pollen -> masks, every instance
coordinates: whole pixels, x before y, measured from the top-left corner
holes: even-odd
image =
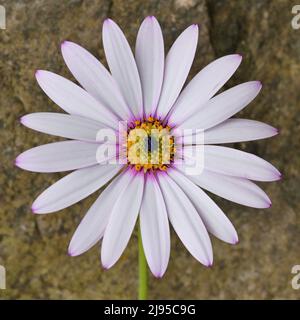
[[[174,162],[175,149],[174,144],[174,138],[171,134],[171,129],[169,125],[164,125],[162,121],[151,116],[142,120],[137,120],[132,123],[127,133],[126,152],[127,160],[127,164],[132,167],[137,171],[143,170],[144,172],[151,171],[167,171],[168,167]]]

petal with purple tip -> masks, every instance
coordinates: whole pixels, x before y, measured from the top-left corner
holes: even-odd
[[[257,208],[268,208],[271,206],[271,202],[269,198],[265,192],[255,184],[251,181],[246,179],[232,176],[225,175],[217,173],[204,169],[199,176],[194,175],[186,176],[196,184],[205,189],[217,195],[230,201],[235,202],[247,206]],[[185,174],[186,172],[184,166],[176,166],[176,168]]]
[[[233,74],[241,63],[242,57],[236,53],[219,58],[208,65],[197,74],[189,83],[180,95],[176,103],[170,113],[170,123],[181,123],[190,116],[197,112],[210,98],[216,94],[219,90],[228,80]]]
[[[103,238],[101,252],[101,259],[103,267],[107,269],[113,266],[117,261],[123,252],[129,240],[135,225],[141,205],[143,195],[144,183],[144,175],[139,173],[133,176],[124,189],[119,195],[112,210]],[[127,174],[131,174],[130,172],[126,173]]]
[[[177,170],[169,170],[168,173],[173,180],[179,185],[186,194],[191,201],[195,207],[208,231],[221,240],[222,240],[231,244],[236,244],[238,241],[238,237],[235,228],[223,212],[209,196],[197,186],[186,177]]]
[[[103,190],[98,198],[91,207],[86,214],[80,223],[75,232],[71,240],[68,251],[70,255],[75,256],[79,255],[90,249],[94,244],[98,242],[103,235],[108,222],[114,205],[119,195],[124,189],[128,185],[130,176],[125,173],[122,173],[116,178]]]
[[[136,60],[141,80],[143,95],[144,111],[146,117],[152,115],[156,108],[160,96],[164,70],[164,45],[162,33],[160,26],[155,17],[147,17],[141,25],[137,36],[135,52]]]
[[[90,143],[78,141],[61,141],[63,142],[58,142],[42,145],[28,150],[19,155],[16,160],[16,165],[25,170],[36,172],[60,172],[73,170],[91,166],[97,164],[97,160],[96,156],[99,145],[95,143]]]
[[[165,65],[164,76],[161,94],[157,110],[157,117],[165,117],[175,102],[186,80],[192,64],[197,46],[198,36],[198,25],[192,25],[182,32],[176,40],[169,51],[166,58]]]
[[[227,175],[235,176],[251,180],[260,181],[278,181],[281,177],[280,172],[272,165],[268,162],[261,158],[253,154],[231,148],[221,146],[205,145],[205,147],[199,146],[202,151],[204,147],[204,169]],[[195,147],[186,147],[189,148],[193,148]]]
[[[234,119],[229,119],[209,129],[204,132],[204,144],[214,144],[231,143],[249,141],[257,140],[272,137],[278,134],[278,130],[275,128],[267,124],[258,121],[245,119],[240,119],[232,118]]]
[[[142,241],[146,258],[151,272],[157,277],[161,278],[165,272],[168,264],[170,253],[170,234],[168,218],[165,204],[159,187],[154,175],[150,174],[146,178],[143,199],[140,211],[140,222]]]
[[[172,225],[175,231],[189,252],[199,261],[206,266],[212,266],[213,258],[212,248],[209,236],[203,223],[195,208],[185,194],[173,180],[166,174],[157,174],[158,180],[166,205],[169,218]]]
[[[52,100],[65,111],[70,114],[86,117],[90,119],[96,120],[109,127],[117,129],[118,127],[118,118],[114,115],[98,101],[83,89],[69,80],[63,77],[48,71],[40,70],[36,72],[36,78],[41,88],[48,96]]]
[[[137,117],[143,115],[143,104],[141,84],[135,60],[130,47],[122,31],[116,23],[110,19],[106,19],[103,25],[103,42],[106,58],[112,75],[118,84],[125,100],[135,116]]]
[[[83,87],[88,92],[110,110],[119,117],[124,120],[128,119],[131,115],[129,110],[117,84],[105,67],[90,53],[85,49],[72,42],[66,41],[62,43],[61,49],[64,59],[68,67],[74,76]]]
[[[34,130],[45,133],[60,137],[78,140],[89,141],[96,141],[97,135],[100,129],[104,129],[106,127],[101,123],[94,120],[79,116],[60,113],[37,112],[37,113],[28,114],[22,117],[20,121],[25,126]]]
[[[46,213],[55,212],[70,206],[85,198],[100,188],[115,176],[122,167],[121,165],[114,165],[110,164],[108,165],[97,165],[77,170],[71,173],[59,180],[39,195],[32,205],[32,209],[34,213],[42,214]]]
[[[212,127],[226,120],[235,114],[240,111],[245,107],[257,96],[260,91],[262,86],[259,81],[252,81],[243,83],[227,90],[221,93],[214,97],[210,100],[198,110],[195,110],[195,112],[191,117],[186,120],[178,127],[181,129],[200,129],[204,130]]]

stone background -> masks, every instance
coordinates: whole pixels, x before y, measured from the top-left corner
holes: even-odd
[[[109,271],[103,271],[99,262],[99,250],[97,246],[81,257],[71,258],[66,253],[69,241],[75,228],[96,196],[92,196],[79,204],[55,214],[44,216],[32,216],[30,206],[35,197],[44,189],[59,178],[61,174],[38,174],[26,172],[14,167],[14,158],[21,152],[31,147],[55,140],[55,138],[29,130],[19,124],[19,118],[26,113],[41,111],[55,111],[60,110],[40,90],[34,78],[35,69],[47,69],[71,78],[60,53],[60,43],[66,39],[79,43],[104,61],[101,39],[101,25],[106,16],[115,19],[124,30],[133,46],[139,25],[145,16],[154,15],[159,19],[164,33],[167,49],[182,30],[192,23],[199,23],[201,27],[198,50],[191,75],[215,58],[230,53],[241,53],[244,58],[242,65],[226,87],[245,81],[259,79],[264,83],[262,94],[240,115],[254,119],[261,120],[281,129],[281,134],[275,138],[258,142],[237,144],[236,147],[255,153],[272,162],[283,172],[284,181],[263,185],[273,201],[273,208],[264,211],[244,207],[216,198],[235,225],[239,233],[240,243],[232,247],[213,238],[215,264],[212,269],[206,269],[196,262],[186,251],[173,232],[172,237],[172,252],[168,270],[162,281],[151,278],[149,298],[154,299],[278,299],[283,298],[296,299],[300,297],[300,292],[291,288],[291,266],[300,263],[299,211],[300,207],[299,156],[300,141],[299,109],[300,95],[300,30],[293,30],[291,26],[292,15],[291,10],[296,1],[280,0],[267,1],[259,0],[169,0],[159,1],[131,0],[93,0],[89,1],[71,0],[66,1],[58,0],[7,0],[1,2],[7,10],[7,30],[0,30],[0,146],[1,150],[0,195],[0,263],[7,268],[7,290],[0,290],[0,297],[4,299],[112,299],[116,298],[125,299],[136,298],[137,250],[137,239],[134,235],[121,260]]]

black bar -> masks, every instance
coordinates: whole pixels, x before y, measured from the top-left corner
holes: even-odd
[[[145,301],[123,300],[101,300],[97,301],[81,300],[2,300],[0,303],[0,309],[2,314],[7,314],[10,318],[17,314],[23,317],[27,315],[33,318],[43,319],[45,315],[48,317],[59,317],[58,309],[65,311],[69,318],[72,316],[81,316],[85,317],[90,314],[97,315],[97,319],[106,318],[110,318],[117,319],[125,316],[126,319],[135,318],[151,318],[155,319],[163,317],[163,318],[176,319],[189,318],[194,319],[218,316],[230,316],[230,318],[242,319],[245,317],[256,317],[261,316],[261,309],[265,309],[269,315],[273,314],[286,318],[288,314],[292,314],[297,315],[300,310],[300,304],[298,300],[291,300],[287,301],[283,300],[218,300],[161,300]]]

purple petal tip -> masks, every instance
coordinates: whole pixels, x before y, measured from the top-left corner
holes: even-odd
[[[38,77],[40,75],[41,71],[42,70],[36,70],[35,73],[35,77]]]
[[[209,268],[212,268],[213,267],[213,263],[211,262],[206,265],[208,269]]]
[[[68,256],[73,257],[74,255],[74,253],[69,250],[68,249],[67,254]]]
[[[70,41],[65,40],[61,42],[61,45],[62,47],[67,45],[69,42]]]
[[[31,208],[32,213],[35,214],[37,213],[37,207],[36,209],[33,205]]]
[[[241,62],[243,58],[244,57],[240,54],[236,54],[234,55],[235,61],[237,61],[238,63],[242,63]]]
[[[108,23],[112,21],[110,18],[106,18],[104,21],[104,23]]]
[[[260,81],[256,81],[257,86],[260,88],[262,87],[262,82]]]
[[[103,270],[104,271],[108,271],[109,268],[107,266],[101,265],[101,266]]]
[[[158,273],[153,273],[153,274],[155,278],[160,279],[163,277],[163,273],[161,272],[156,272]]]

